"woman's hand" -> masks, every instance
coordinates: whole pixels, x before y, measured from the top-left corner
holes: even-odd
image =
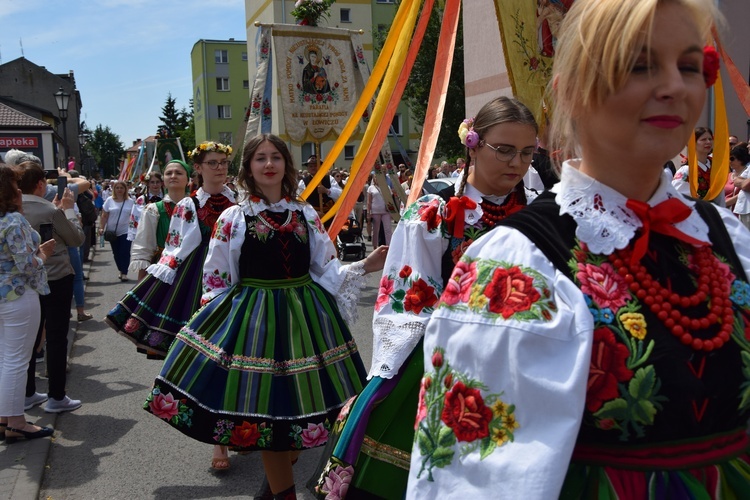
[[[364,269],[366,274],[369,273],[382,270],[384,266],[385,261],[389,247],[385,245],[381,245],[368,255],[364,260]]]
[[[39,245],[38,254],[44,263],[54,252],[55,246],[55,239],[51,239]]]

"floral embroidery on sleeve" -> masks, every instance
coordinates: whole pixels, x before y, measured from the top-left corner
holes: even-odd
[[[444,203],[441,198],[435,196],[425,203],[413,203],[407,208],[403,216],[403,219],[408,220],[425,222],[429,232],[434,232],[441,224],[443,220],[440,213],[440,209],[441,203]]]
[[[433,468],[445,468],[455,459],[457,443],[467,443],[460,446],[460,458],[478,452],[480,460],[485,459],[498,447],[514,440],[514,431],[520,427],[514,416],[515,405],[505,403],[501,398],[502,394],[490,394],[486,385],[451,368],[441,347],[435,347],[432,357],[433,372],[428,372],[422,380],[419,395],[419,404],[415,427],[417,432],[415,438],[422,456],[422,468],[418,471],[417,478],[426,472],[428,481],[433,481]]]
[[[165,255],[163,254],[158,263],[160,264],[167,265],[171,269],[176,269],[182,264],[183,260],[172,255]]]
[[[173,213],[173,217],[179,218],[184,220],[189,223],[192,223],[195,218],[195,211],[191,208],[187,208],[183,205],[178,205]]]
[[[224,242],[228,242],[230,238],[233,234],[233,226],[231,220],[220,217],[215,226],[213,231],[212,238]]]
[[[514,319],[522,321],[536,320],[549,321],[557,308],[551,297],[551,293],[543,276],[532,269],[503,262],[478,259],[462,259],[456,266],[437,307],[460,311],[468,310],[490,319]]]
[[[422,312],[431,313],[437,302],[442,286],[429,276],[426,282],[418,273],[414,273],[410,266],[405,265],[396,273],[395,271],[382,276],[375,306],[375,311],[381,311],[390,301],[393,311],[397,313],[410,312],[417,315]]]

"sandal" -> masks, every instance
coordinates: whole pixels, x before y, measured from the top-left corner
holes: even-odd
[[[93,318],[93,315],[87,312],[82,312],[84,313],[78,313],[77,318],[78,322],[81,322],[89,320]]]
[[[222,457],[212,457],[211,465],[211,469],[215,470],[220,471],[228,470],[230,467],[230,463],[228,455],[228,450],[226,446],[219,446],[221,451],[224,456]]]
[[[47,427],[42,427],[37,431],[31,432],[6,426],[5,440],[7,444],[12,444],[16,442],[20,439],[28,440],[47,437],[53,435],[54,429]],[[12,432],[13,433],[19,434],[19,436],[12,436],[8,434]]]

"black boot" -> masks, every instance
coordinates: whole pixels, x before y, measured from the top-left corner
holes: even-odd
[[[293,484],[291,487],[281,492],[274,495],[273,498],[275,500],[297,500],[295,487]]]
[[[253,500],[273,500],[274,496],[271,490],[270,485],[264,473],[263,481],[258,491],[254,494]]]

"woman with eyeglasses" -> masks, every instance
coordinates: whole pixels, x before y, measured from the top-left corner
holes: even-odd
[[[533,159],[538,128],[533,115],[526,106],[514,99],[499,97],[485,104],[474,119],[464,121],[459,128],[459,136],[475,166],[459,182],[435,195],[426,195],[407,208],[393,235],[380,284],[373,320],[373,354],[368,385],[357,399],[342,411],[332,455],[318,476],[316,492],[321,498],[332,493],[331,486],[337,484],[334,477],[351,476],[348,493],[352,497],[404,498],[408,475],[408,455],[412,446],[420,383],[423,372],[422,338],[441,293],[446,288],[453,289],[459,284],[449,280],[451,273],[468,245],[495,227],[499,221],[523,208],[534,193],[525,191],[523,180]]]
[[[701,499],[750,497],[750,442],[747,431],[750,408],[750,282],[750,234],[728,210],[678,194],[662,167],[683,148],[702,113],[708,91],[719,71],[717,51],[706,43],[714,26],[723,26],[714,0],[576,0],[562,21],[549,89],[552,106],[551,145],[565,157],[559,182],[522,211],[500,223],[496,229],[471,245],[456,267],[425,332],[423,375],[406,499],[430,499],[457,494],[463,498],[584,499]]]
[[[147,268],[148,275],[121,299],[107,315],[106,321],[116,331],[135,343],[139,351],[147,355],[149,359],[164,359],[176,335],[199,307],[202,290],[202,266],[207,254],[209,240],[217,219],[224,210],[236,204],[233,193],[225,185],[229,162],[228,157],[232,151],[232,147],[216,142],[204,142],[187,154],[193,163],[193,169],[202,179],[202,184],[193,195],[180,200],[172,213],[162,253],[158,261]],[[216,446],[211,467],[216,470],[224,470],[230,467],[226,447]]]

